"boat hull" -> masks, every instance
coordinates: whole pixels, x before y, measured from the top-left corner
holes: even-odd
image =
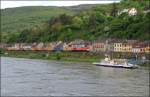
[[[115,65],[105,65],[96,63],[92,63],[95,64],[97,66],[109,67],[118,68],[123,68],[130,69],[134,69],[138,67],[130,66],[125,66],[117,65],[119,66]]]

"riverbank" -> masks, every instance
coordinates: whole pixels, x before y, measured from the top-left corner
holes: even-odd
[[[95,53],[87,52],[57,52],[41,51],[1,51],[1,56],[8,57],[24,58],[35,59],[51,60],[69,61],[70,62],[91,62],[89,63],[94,62],[98,62],[102,59],[104,58],[104,53],[99,54]],[[149,61],[144,64],[140,64],[142,65],[138,64],[139,65],[145,67],[149,67]],[[115,55],[114,53],[114,57],[117,58],[118,55],[117,54]],[[121,59],[123,57],[122,55]]]
[[[24,58],[36,59],[51,60],[57,60],[66,61],[81,62],[91,62],[100,61],[100,59],[105,58],[103,57],[105,56],[101,55],[92,54],[88,52],[56,52],[40,51],[41,52],[35,51],[1,51],[1,56],[8,57]]]

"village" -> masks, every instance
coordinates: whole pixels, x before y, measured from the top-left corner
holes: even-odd
[[[98,53],[99,52],[113,52],[130,53],[149,53],[150,51],[150,46],[149,41],[130,40],[110,39],[106,39],[93,41],[85,41],[80,39],[76,39],[76,40],[68,42],[56,41],[57,42],[43,43],[44,42],[36,43],[19,43],[9,44],[1,43],[0,48],[0,49],[12,51],[10,50],[24,50],[41,51],[71,51],[94,52]],[[118,15],[120,15],[124,13],[127,13],[129,16],[133,16],[137,15],[138,12],[136,8],[132,7],[133,8],[123,9],[119,11],[118,10]],[[147,10],[143,12],[148,14],[149,10]]]
[[[121,40],[111,39],[103,40],[89,41],[85,41],[80,39],[69,42],[64,42],[60,41],[47,43],[39,42],[41,43],[21,43],[7,44],[1,43],[0,48],[2,49],[11,51],[12,50],[24,50],[41,51],[69,51],[86,52],[113,52],[130,53],[150,53],[150,46],[149,41],[130,40]]]

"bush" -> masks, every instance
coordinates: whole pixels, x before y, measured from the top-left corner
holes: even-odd
[[[61,58],[60,52],[57,52],[55,55],[56,60],[60,60]]]

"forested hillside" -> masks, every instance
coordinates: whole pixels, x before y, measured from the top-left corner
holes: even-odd
[[[2,30],[1,28],[2,34],[2,41],[5,42],[11,43],[12,42],[47,42],[60,40],[64,41],[68,41],[76,39],[93,40],[105,38],[114,38],[129,39],[133,39],[148,40],[149,38],[149,13],[147,13],[143,12],[149,9],[149,1],[147,0],[124,0],[119,3],[108,4],[94,5],[91,7],[87,7],[91,5],[88,5],[82,9],[82,6],[74,7],[63,8],[51,7],[24,7],[1,10],[1,16],[2,22],[1,20]],[[137,9],[138,13],[134,16],[129,16],[128,13],[124,13],[118,16],[118,12],[124,9],[133,8],[133,7]]]
[[[54,17],[64,13],[70,15],[76,14],[78,12],[84,10],[82,9],[87,9],[95,5],[78,5],[80,6],[67,7],[63,7],[47,6],[34,6],[20,7],[12,8],[2,9],[1,11],[1,15],[2,33],[8,33],[21,31],[26,28],[28,29],[33,27],[41,25],[43,23],[48,20],[52,17]]]
[[[31,7],[26,7],[10,8],[1,10],[1,31],[3,35],[4,36],[9,35],[13,33],[14,34],[19,33],[23,30],[25,29],[29,29],[33,27],[39,26],[46,21],[52,17],[56,16],[60,14],[66,13],[67,14],[73,14],[73,12],[69,10],[64,9],[56,7],[42,7],[38,6],[34,7],[33,6]]]

